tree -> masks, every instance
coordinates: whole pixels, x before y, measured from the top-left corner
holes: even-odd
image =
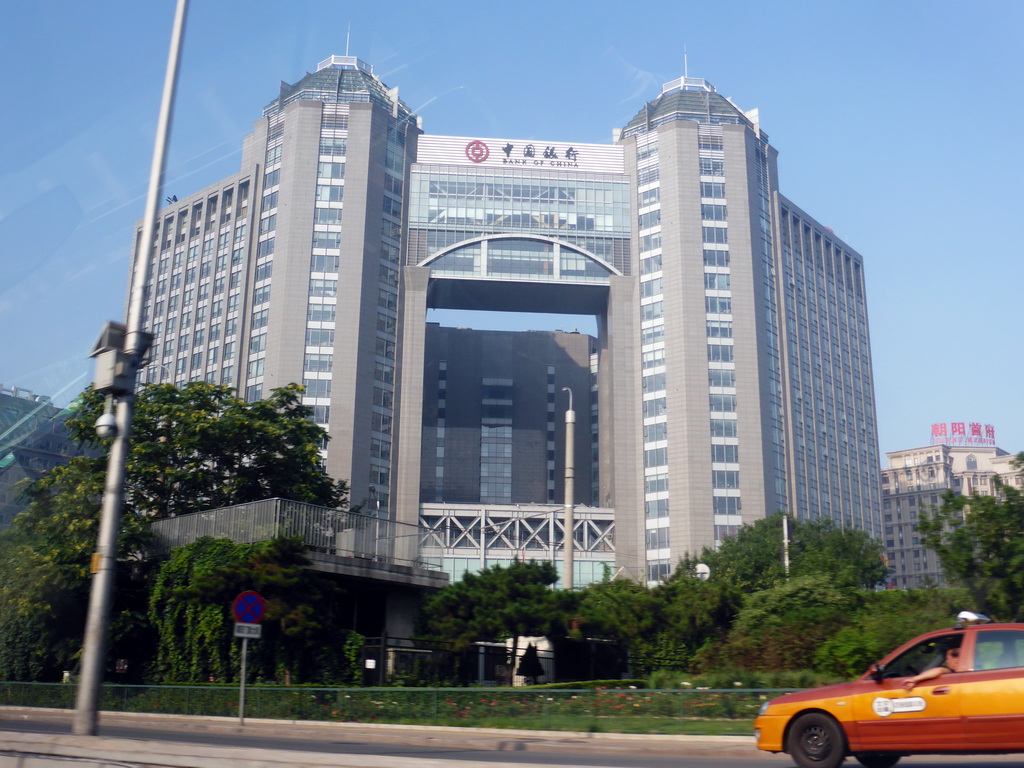
[[[924,544],[937,553],[947,578],[966,587],[977,603],[976,608],[1003,621],[1024,620],[1024,494],[1016,488],[1003,483],[998,477],[993,480],[995,496],[985,496],[975,493],[969,497],[947,494],[933,517],[924,512],[919,516],[918,529],[923,535]],[[1018,468],[1024,468],[1024,452],[1015,460]]]
[[[883,557],[884,547],[865,531],[839,528],[830,520],[806,521],[790,520],[790,560],[789,577],[828,573],[838,586],[871,588],[883,581],[887,570]],[[698,558],[683,559],[678,568],[691,572],[698,561],[709,565],[712,581],[729,581],[745,593],[766,589],[784,581],[782,513],[743,526],[735,536],[727,538],[718,549],[705,547]]]
[[[157,518],[276,497],[333,507],[345,503],[346,484],[333,481],[321,467],[319,449],[327,437],[325,431],[309,419],[309,409],[301,403],[302,386],[293,384],[274,390],[269,398],[249,403],[233,395],[229,387],[196,381],[179,388],[169,384],[144,386],[137,395],[130,454],[126,465],[125,512],[140,512]],[[103,398],[91,390],[84,395],[84,404],[67,424],[77,442],[108,448],[111,440],[98,438],[93,426],[103,407]]]
[[[513,639],[513,654],[517,652],[518,637],[547,635],[555,631],[564,631],[571,600],[566,593],[550,589],[558,581],[558,571],[552,563],[531,560],[527,562],[513,562],[506,566],[493,566],[476,573],[467,573],[461,580],[442,589],[426,600],[424,608],[428,628],[435,640],[449,643],[454,650],[462,650],[474,642]]]

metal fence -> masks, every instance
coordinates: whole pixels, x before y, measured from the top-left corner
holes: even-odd
[[[153,522],[152,529],[156,537],[148,553],[153,556],[167,555],[172,549],[186,545],[202,537],[227,538],[239,543],[257,543],[283,536],[298,536],[311,551],[337,556],[362,558],[382,563],[407,565],[434,570],[440,569],[440,558],[424,559],[420,553],[420,544],[427,530],[416,525],[398,522],[357,512],[339,510],[278,498],[264,500],[183,515]]]
[[[570,730],[628,730],[630,720],[649,729],[653,720],[667,725],[680,719],[701,721],[718,720],[735,721],[735,733],[749,734],[752,720],[765,700],[796,689],[718,689],[656,690],[628,688],[582,689],[478,688],[331,688],[252,686],[246,690],[246,717],[292,720],[450,725],[511,725],[515,727]],[[175,714],[199,716],[238,716],[238,688],[234,686],[154,686],[104,685],[100,707],[103,711]],[[56,683],[0,683],[0,705],[73,709],[76,685]],[[692,733],[700,732],[700,723],[687,729]]]

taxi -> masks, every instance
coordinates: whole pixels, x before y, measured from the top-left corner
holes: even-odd
[[[1024,752],[1024,623],[994,623],[978,613],[962,611],[954,628],[926,633],[894,650],[855,681],[786,695],[766,702],[755,722],[757,745],[763,751],[788,753],[799,768],[836,768],[850,755],[867,768],[890,768],[903,756],[914,754],[968,754]]]

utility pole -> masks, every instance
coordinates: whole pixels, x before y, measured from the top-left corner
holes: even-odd
[[[107,408],[96,424],[101,436],[114,436],[109,455],[97,547],[92,559],[92,582],[82,656],[82,670],[72,728],[75,735],[96,735],[97,710],[105,663],[106,645],[117,560],[117,548],[130,434],[133,421],[137,374],[153,338],[143,330],[144,289],[148,281],[158,206],[165,165],[167,139],[169,134],[188,0],[178,0],[176,10],[155,142],[142,230],[137,241],[127,326],[108,322],[93,353],[97,360],[97,390],[107,393]]]
[[[573,397],[572,390],[567,387],[562,387],[569,394],[569,404],[565,416],[565,462],[564,495],[564,563],[563,588],[572,592],[573,586],[574,550],[574,452],[575,412],[573,408]]]

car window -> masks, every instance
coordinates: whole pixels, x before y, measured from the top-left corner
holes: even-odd
[[[962,638],[962,634],[957,634],[929,638],[916,644],[885,665],[882,676],[886,678],[904,677],[916,675],[923,671],[940,665],[944,660],[946,650],[950,648],[959,648]]]
[[[1008,630],[995,630],[977,633],[974,669],[979,670],[987,670],[1000,669],[1024,666],[1024,631]]]

